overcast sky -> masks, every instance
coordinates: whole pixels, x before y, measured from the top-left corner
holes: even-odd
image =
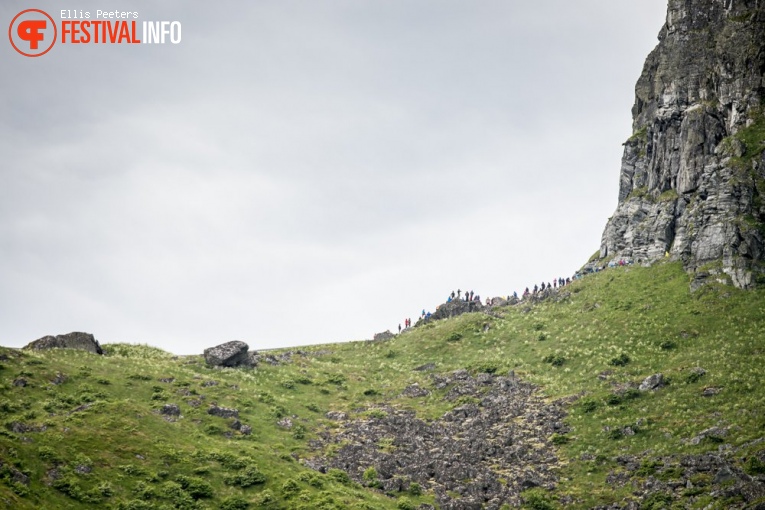
[[[200,353],[204,348],[234,339],[246,341],[252,349],[365,339],[442,302],[453,289],[471,289],[483,297],[505,295],[533,284],[572,274],[598,249],[604,223],[616,207],[622,143],[630,136],[634,85],[665,18],[666,0],[321,0],[112,2],[38,0],[35,4],[6,0],[0,7],[5,27],[21,9],[43,8],[60,24],[59,9],[138,11],[140,21],[181,20],[183,40],[179,45],[58,45],[39,59],[19,56],[7,41],[2,45],[0,95],[0,345],[18,347],[47,334],[87,331],[103,342],[148,343],[178,354]]]

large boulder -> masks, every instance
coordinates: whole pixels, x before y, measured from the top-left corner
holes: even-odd
[[[43,350],[59,348],[75,349],[84,350],[96,354],[102,355],[103,351],[99,343],[92,334],[80,332],[73,332],[68,334],[53,336],[45,336],[28,344],[24,349],[32,349]]]
[[[660,373],[649,376],[643,380],[639,387],[639,391],[653,391],[657,390],[665,385],[665,380],[663,374]]]
[[[380,333],[375,333],[372,340],[376,342],[390,340],[396,337],[395,336],[395,335],[388,330],[385,331]]]
[[[249,366],[248,346],[245,342],[239,341],[230,341],[204,350],[204,357],[207,364],[211,366],[230,367],[234,367],[242,365]]]

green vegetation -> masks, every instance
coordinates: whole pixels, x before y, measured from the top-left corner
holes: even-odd
[[[647,126],[644,126],[634,132],[628,140],[627,143],[638,142],[645,142],[647,138]]]
[[[750,443],[765,435],[765,363],[765,291],[709,286],[691,295],[687,274],[675,263],[646,268],[631,266],[604,271],[572,284],[563,300],[500,309],[492,316],[469,314],[429,324],[385,342],[359,342],[311,347],[282,365],[264,364],[256,369],[209,369],[199,356],[177,357],[148,346],[107,345],[105,357],[67,350],[31,352],[0,348],[0,498],[13,508],[212,509],[382,509],[414,508],[435,500],[427,485],[407,484],[399,494],[382,493],[378,466],[365,466],[359,473],[313,471],[299,461],[319,454],[309,444],[322,431],[337,431],[342,425],[325,417],[326,411],[343,411],[351,419],[368,420],[386,416],[385,406],[414,410],[421,419],[434,419],[465,401],[445,401],[449,388],[435,389],[430,373],[413,369],[433,362],[440,373],[460,369],[503,376],[512,369],[516,376],[537,384],[548,398],[572,397],[566,424],[570,431],[549,437],[558,451],[560,484],[553,493],[539,488],[523,493],[525,508],[580,508],[634,500],[632,485],[606,484],[606,476],[623,469],[616,459],[629,454],[642,462],[635,476],[677,479],[681,472],[659,463],[662,457],[715,451],[726,444],[740,449],[735,461],[752,476],[765,471],[761,444]],[[686,507],[685,497],[710,505],[711,481],[699,477],[681,496],[658,492],[640,503],[641,508]],[[240,423],[253,427],[248,435],[235,428],[234,421],[206,413],[211,403],[238,410]],[[634,389],[646,376],[661,372],[670,383],[657,391],[639,392]],[[731,425],[727,435],[691,442],[702,430]],[[431,393],[417,400],[400,395],[407,386],[417,383]],[[379,439],[380,451],[396,451],[393,438]],[[705,387],[721,388],[719,395],[701,396]],[[162,414],[171,404],[179,407],[180,415]],[[293,422],[289,429],[276,423],[286,417]],[[13,385],[18,378],[25,378],[27,386]]]
[[[658,196],[658,201],[663,202],[671,202],[679,198],[679,196],[676,190],[672,189],[663,192]]]

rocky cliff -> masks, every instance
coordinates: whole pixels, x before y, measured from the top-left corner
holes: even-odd
[[[765,145],[765,2],[758,0],[669,0],[666,22],[659,34],[659,44],[648,57],[636,87],[636,99],[633,108],[633,135],[626,141],[621,170],[618,207],[608,222],[602,238],[599,264],[624,257],[646,264],[668,257],[682,262],[695,275],[694,286],[712,278],[744,288],[765,282]]]

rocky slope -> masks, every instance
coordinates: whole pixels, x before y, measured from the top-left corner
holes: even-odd
[[[687,270],[695,273],[694,286],[712,278],[746,288],[765,281],[765,206],[762,197],[765,192],[765,161],[763,150],[765,123],[763,108],[765,85],[765,4],[756,0],[670,0],[665,26],[661,29],[658,46],[648,57],[636,87],[636,98],[633,110],[633,136],[626,142],[621,170],[618,208],[605,226],[598,264],[621,258],[632,258],[635,262],[650,263],[666,257],[682,261]]]
[[[566,432],[564,405],[574,399],[546,402],[537,394],[534,386],[515,378],[480,373],[473,377],[465,369],[446,374],[432,374],[431,390],[416,384],[405,388],[403,395],[413,399],[428,396],[432,390],[450,388],[444,399],[451,402],[464,402],[436,420],[428,421],[418,418],[415,412],[387,406],[373,408],[364,419],[348,421],[346,413],[329,413],[327,417],[343,422],[341,432],[325,431],[315,447],[325,449],[329,445],[337,446],[331,456],[309,459],[306,464],[322,472],[334,467],[345,471],[357,482],[393,493],[406,491],[413,483],[436,494],[436,499],[442,510],[499,509],[504,504],[521,505],[521,491],[538,486],[553,489],[556,485],[559,462],[550,438]]]

